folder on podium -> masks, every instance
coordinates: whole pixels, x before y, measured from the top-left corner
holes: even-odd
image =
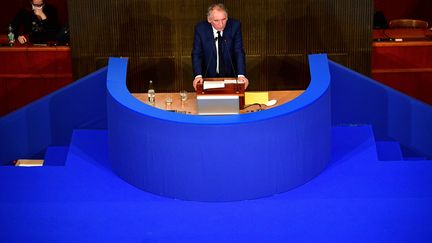
[[[197,84],[197,100],[198,114],[203,115],[217,115],[238,114],[240,110],[244,108],[244,103],[245,99],[244,97],[245,87],[243,82],[239,82],[236,78],[205,78],[203,84]]]

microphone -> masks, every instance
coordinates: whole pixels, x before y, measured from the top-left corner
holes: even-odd
[[[231,55],[229,50],[227,50],[228,52],[230,62],[233,73],[235,75],[236,83],[236,93],[239,93],[238,82],[238,76],[234,67]],[[222,38],[224,39],[225,49],[228,49],[227,42],[226,38]]]
[[[214,55],[215,54],[214,52],[214,48],[212,48],[212,52],[208,59],[208,60],[205,72],[203,76],[203,78],[206,77],[210,64],[211,59]],[[214,39],[215,43],[217,41],[217,37],[215,37]]]

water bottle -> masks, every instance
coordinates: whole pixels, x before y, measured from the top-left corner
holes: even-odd
[[[15,41],[15,37],[13,31],[12,25],[9,25],[8,30],[9,31],[8,36],[9,44],[12,46],[13,45]]]
[[[153,85],[153,81],[151,80],[149,81],[148,94],[148,100],[151,105],[154,105],[155,103],[155,91]]]

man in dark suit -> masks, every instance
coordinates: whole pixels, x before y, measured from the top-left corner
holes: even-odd
[[[249,82],[245,75],[245,54],[243,47],[241,28],[240,22],[234,19],[228,19],[228,15],[227,10],[223,4],[213,4],[208,8],[207,17],[207,21],[200,22],[195,27],[195,33],[192,54],[192,62],[194,78],[193,85],[195,89],[197,84],[203,82],[203,77],[238,77],[239,82],[244,82],[247,88]]]

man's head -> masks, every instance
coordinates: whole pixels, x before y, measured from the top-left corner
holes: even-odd
[[[209,6],[207,14],[207,19],[208,21],[213,27],[214,28],[219,31],[223,31],[226,25],[228,18],[228,12],[224,5],[219,3],[220,4],[213,4]]]
[[[45,2],[44,0],[32,0],[30,1],[31,3],[33,8],[42,8],[44,6]]]

